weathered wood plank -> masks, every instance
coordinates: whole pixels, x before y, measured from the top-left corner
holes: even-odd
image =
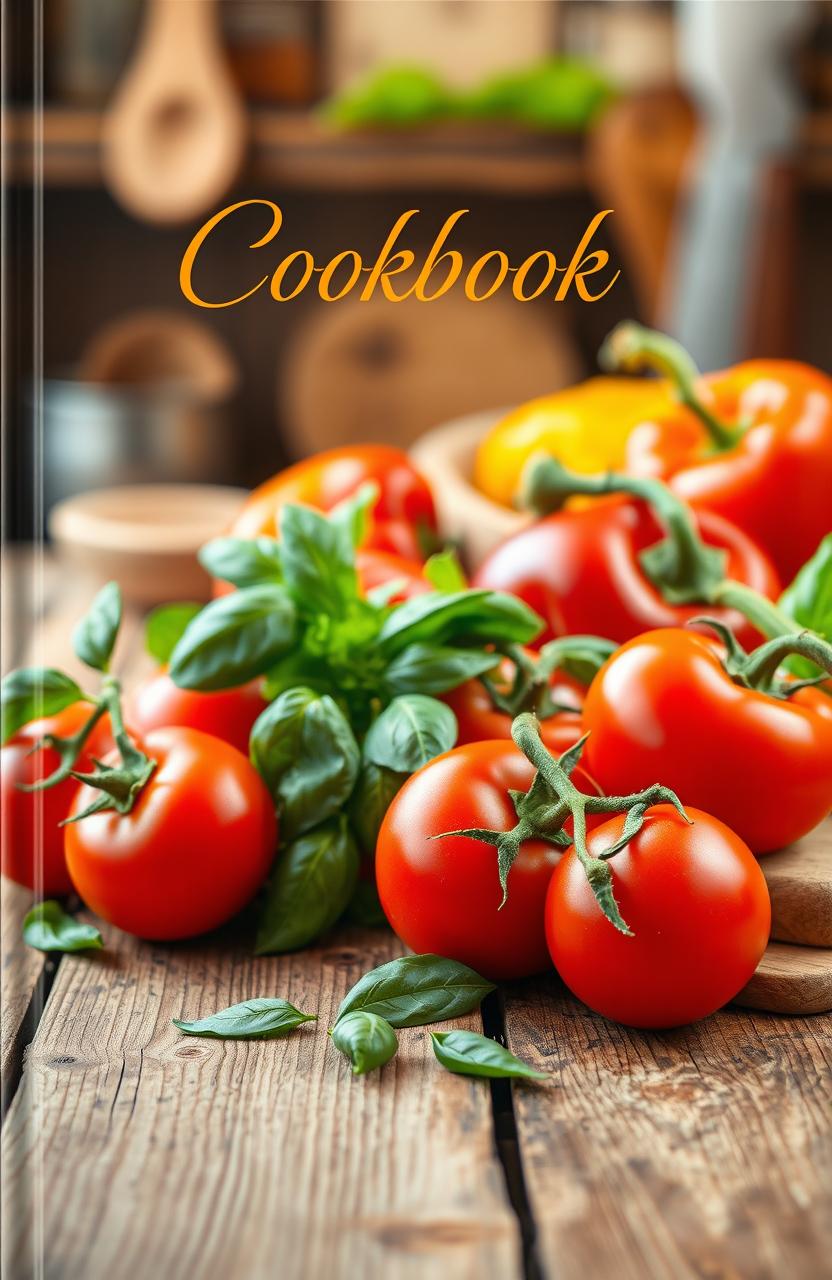
[[[23,918],[32,904],[33,898],[31,891],[4,878],[0,878],[0,932],[2,951],[0,974],[0,1076],[3,1082],[3,1107],[7,1102],[7,1091],[13,1086],[14,1064],[20,1049],[18,1038],[31,998],[44,966],[44,955],[25,946],[21,940]]]
[[[832,1035],[828,1018],[798,1019],[724,1011],[692,1027],[660,1034],[632,1031],[605,1021],[574,1001],[553,978],[507,994],[507,1023],[510,1048],[555,1076],[552,1087],[517,1090],[515,1100],[520,1147],[543,1267],[550,1280],[614,1276],[619,1280],[662,1280],[706,1276],[806,1280],[825,1274],[832,1256],[832,1134],[830,1130]]]
[[[325,1033],[345,992],[364,970],[394,955],[396,945],[386,932],[350,932],[311,952],[280,958],[252,958],[241,945],[215,941],[156,948],[107,929],[107,950],[90,958],[64,958],[4,1130],[5,1193],[10,1207],[5,1234],[7,1280],[28,1277],[32,1258],[42,1248],[45,1275],[68,1279],[99,1276],[260,1280],[353,1277],[510,1277],[519,1274],[519,1239],[494,1150],[488,1085],[448,1075],[434,1061],[425,1029],[403,1030],[399,1055],[383,1072],[355,1079]],[[169,1019],[199,1016],[255,994],[281,994],[321,1020],[283,1040],[249,1043],[181,1038]]]

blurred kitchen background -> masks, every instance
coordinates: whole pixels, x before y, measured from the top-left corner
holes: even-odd
[[[516,403],[590,374],[599,342],[616,321],[632,314],[682,337],[704,368],[722,365],[749,354],[794,356],[832,368],[828,297],[832,275],[832,4],[799,0],[174,0],[42,0],[9,0],[5,61],[6,299],[6,531],[17,539],[32,535],[33,422],[42,405],[32,376],[43,356],[43,462],[46,506],[74,492],[133,481],[204,481],[251,485],[309,451],[358,439],[409,443],[426,429],[463,412]],[[499,246],[514,264],[543,247],[568,256],[595,210],[614,208],[599,238],[623,273],[601,303],[516,302],[504,291],[475,306],[458,289],[434,304],[324,303],[310,290],[280,306],[264,292],[229,310],[197,310],[180,294],[177,271],[187,242],[208,215],[234,200],[257,195],[281,204],[285,227],[264,254],[264,272],[295,248],[310,248],[319,264],[348,246],[373,260],[397,214],[412,206],[421,210],[405,242],[426,249],[449,212],[470,207],[452,241],[471,258]],[[252,275],[242,222],[218,238],[200,282],[207,295],[227,297]],[[41,208],[34,176],[42,155],[43,350],[37,350],[33,284]],[[44,115],[34,106],[42,80]]]

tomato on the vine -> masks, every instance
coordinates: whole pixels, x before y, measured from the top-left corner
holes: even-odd
[[[128,702],[128,719],[140,736],[159,728],[173,726],[193,728],[226,741],[247,756],[249,751],[249,737],[253,724],[268,704],[262,695],[261,682],[257,680],[225,690],[206,692],[181,688],[171,679],[166,667],[162,667],[137,686]]]
[[[509,831],[518,820],[509,791],[528,791],[536,769],[511,741],[486,741],[459,747],[431,761],[407,781],[390,806],[379,833],[376,854],[376,872],[379,897],[390,924],[401,939],[416,952],[432,952],[464,962],[491,979],[509,979],[533,974],[549,967],[543,913],[548,882],[562,851],[543,840],[525,841],[509,872],[507,900],[503,906],[496,850],[471,836],[442,834],[472,827]],[[594,791],[592,781],[578,767],[572,777],[585,790]]]
[[[258,772],[236,748],[194,728],[161,728],[146,735],[137,745],[156,765],[126,814],[110,809],[78,817],[101,797],[98,789],[85,785],[77,790],[65,832],[67,866],[75,888],[88,906],[104,919],[126,931],[148,939],[180,939],[206,932],[226,922],[246,905],[266,878],[276,849],[277,825],[273,802]],[[114,751],[103,763],[117,766],[118,754]]]
[[[20,785],[30,786],[52,775],[62,763],[58,752],[49,746],[36,747],[46,735],[64,738],[76,735],[89,718],[91,707],[80,701],[51,716],[29,722],[0,748],[0,822],[2,826],[2,873],[12,880],[47,896],[67,894],[72,887],[64,856],[64,831],[59,824],[66,818],[78,788],[78,782],[70,777],[47,790],[23,791]],[[106,754],[113,746],[109,720],[106,716],[96,724],[74,766],[83,771],[92,768],[92,759]]]
[[[574,849],[568,850],[553,872],[545,907],[545,925],[551,957],[562,979],[574,994],[596,1012],[627,1025],[650,1028],[680,1026],[708,1015],[735,997],[754,974],[769,939],[771,911],[767,885],[757,862],[744,842],[721,822],[701,810],[686,809],[691,826],[668,804],[649,809],[642,828],[610,861],[616,900],[633,936],[620,932],[604,917]],[[597,858],[623,835],[624,815],[618,815],[592,830],[586,842],[590,856]]]
[[[488,687],[481,679],[472,679],[443,695],[443,699],[453,710],[458,722],[458,745],[490,740],[503,739],[510,740],[513,715],[496,704]],[[571,747],[583,736],[581,709],[587,690],[578,679],[560,671],[555,671],[550,682],[550,695],[557,708],[554,713],[540,719],[541,738],[548,749],[558,756]],[[510,688],[514,672],[510,659],[505,659],[495,673],[494,682],[506,693]]]

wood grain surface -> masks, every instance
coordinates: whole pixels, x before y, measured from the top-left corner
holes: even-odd
[[[516,1091],[515,1104],[520,1151],[532,1212],[537,1225],[537,1252],[544,1274],[556,1280],[692,1280],[704,1277],[809,1280],[828,1275],[832,1248],[832,1128],[830,1124],[832,1037],[828,1019],[793,1019],[724,1011],[694,1026],[666,1033],[637,1032],[610,1023],[575,1002],[554,979],[510,990],[505,1001],[509,1047],[555,1077],[550,1086]]]
[[[245,947],[209,940],[193,945],[154,947],[105,929],[106,950],[90,958],[64,957],[4,1130],[5,1193],[18,1208],[4,1233],[7,1280],[27,1279],[40,1250],[45,1274],[67,1280],[104,1276],[260,1280],[329,1277],[511,1277],[518,1273],[520,1244],[493,1144],[488,1085],[451,1075],[435,1064],[426,1029],[403,1030],[398,1057],[383,1071],[355,1079],[326,1034],[344,994],[364,970],[391,957],[397,946],[388,933],[345,933],[329,946],[286,958],[252,958]],[[250,1043],[185,1038],[171,1025],[171,1017],[198,1017],[253,995],[282,995],[321,1020],[284,1039]]]

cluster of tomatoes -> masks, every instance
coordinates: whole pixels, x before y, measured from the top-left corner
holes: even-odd
[[[412,949],[455,958],[494,980],[521,977],[554,965],[568,986],[593,1009],[634,1026],[668,1026],[698,1019],[730,1000],[752,976],[769,938],[771,905],[757,856],[795,840],[822,820],[832,808],[832,701],[826,689],[783,673],[791,655],[832,671],[830,645],[790,624],[777,609],[779,563],[798,554],[780,533],[766,550],[754,522],[772,493],[764,449],[758,447],[744,498],[731,494],[738,523],[706,505],[693,510],[654,480],[590,479],[542,470],[532,488],[545,515],[497,549],[474,575],[473,586],[513,592],[544,620],[536,650],[507,649],[494,673],[444,694],[458,721],[458,745],[414,774],[394,798],[380,831],[374,864],[380,901],[393,928]],[[249,733],[266,704],[260,682],[212,693],[180,689],[162,668],[131,693],[125,713],[130,733],[153,769],[133,804],[96,810],[90,775],[102,760],[117,773],[119,740],[107,715],[100,716],[74,761],[73,773],[46,790],[30,789],[61,767],[60,742],[78,735],[90,717],[82,701],[21,727],[2,749],[3,872],[47,895],[75,890],[100,916],[141,937],[177,939],[216,927],[240,910],[264,883],[277,847],[277,821],[270,796],[248,757]],[[279,508],[292,501],[328,511],[370,480],[378,490],[357,565],[364,592],[395,583],[394,604],[434,588],[422,572],[426,554],[438,541],[430,488],[398,449],[360,446],[326,453],[291,468],[254,492],[231,532],[238,537],[276,536]],[[832,430],[832,392],[819,375],[794,375],[793,392],[805,410],[789,455],[772,388],[742,381],[742,403],[770,419],[767,437],[797,466],[800,442]],[[690,452],[689,421],[667,431]],[[558,509],[574,493],[609,497]],[[671,802],[650,804],[657,782]],[[748,451],[747,436],[732,441],[730,449]]]

